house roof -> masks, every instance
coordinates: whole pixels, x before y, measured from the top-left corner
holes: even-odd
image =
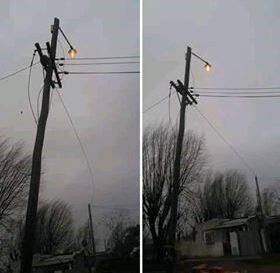
[[[38,258],[40,259],[35,260],[33,263],[33,267],[41,267],[53,265],[62,264],[66,264],[74,261],[75,256],[81,252],[75,252],[70,254],[57,255],[53,256],[47,255],[43,255]]]
[[[227,220],[221,223],[214,228],[215,229],[221,229],[225,228],[236,227],[244,225],[246,225],[248,221],[248,218],[244,218],[246,219],[241,219]]]
[[[249,222],[248,221],[255,217],[256,216],[249,216],[251,217],[232,219],[213,219],[209,221],[205,222],[207,223],[210,222],[208,226],[207,225],[205,230],[211,230],[224,229],[233,227],[237,227],[245,225]],[[217,220],[215,221],[212,220]],[[220,221],[217,221],[218,220]]]

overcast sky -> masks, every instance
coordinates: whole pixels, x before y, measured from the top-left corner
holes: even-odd
[[[139,211],[139,74],[122,75],[65,75],[62,81],[63,86],[61,93],[68,108],[87,152],[94,174],[94,205],[98,206],[93,209],[95,225],[98,225],[104,215],[119,207],[127,207],[134,221],[138,221]],[[139,55],[139,0],[123,0],[105,1],[97,0],[63,1],[43,0],[4,1],[1,4],[0,14],[1,18],[0,32],[1,48],[1,58],[0,75],[5,75],[29,64],[32,56],[35,42],[39,42],[43,48],[50,37],[50,27],[55,16],[59,18],[61,27],[78,51],[78,57],[128,56]],[[40,196],[41,200],[58,198],[71,203],[76,223],[83,223],[87,217],[87,204],[92,197],[92,184],[85,160],[68,120],[57,96],[54,94],[47,126],[43,157],[44,172]],[[36,129],[28,104],[27,87],[28,71],[0,82],[0,91],[2,95],[0,102],[0,134],[11,138],[11,141],[23,141],[27,151],[32,151]],[[31,84],[32,105],[36,108],[37,95],[42,84],[42,74],[40,64],[33,69]],[[69,66],[65,70],[74,71],[101,71],[105,69],[101,66],[90,66],[83,68]],[[125,70],[139,70],[139,64],[108,67],[107,70],[116,71]],[[58,44],[58,56],[63,57],[62,47]],[[60,39],[67,52],[68,48],[60,34]],[[110,208],[99,208],[105,206]]]
[[[183,79],[185,62],[184,57],[188,45],[194,52],[208,60],[212,65],[212,71],[208,74],[203,68],[203,63],[193,57],[191,63],[192,76],[191,81],[191,86],[200,87],[247,87],[280,86],[279,69],[280,51],[279,24],[280,1],[235,0],[221,1],[210,0],[180,1],[154,0],[144,2],[143,44],[144,58],[143,108],[146,109],[169,93],[169,80]],[[280,98],[258,99],[254,100],[238,99],[200,98],[198,106],[201,111],[236,149],[244,158],[260,178],[261,188],[275,181],[274,177],[280,177],[279,168],[280,148],[280,124],[279,120],[280,108]],[[254,186],[253,175],[244,164],[221,139],[193,107],[188,107],[186,115],[186,128],[194,131],[205,136],[209,159],[209,165],[218,170],[222,170],[226,168],[236,168],[246,171],[250,182]],[[143,126],[169,120],[168,109],[168,99],[158,106],[145,113],[143,119]],[[178,116],[179,107],[176,95],[171,97],[171,123],[175,123]]]

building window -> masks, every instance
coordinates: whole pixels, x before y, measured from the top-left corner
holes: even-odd
[[[204,238],[205,242],[207,245],[211,245],[214,244],[215,240],[215,233],[213,232],[205,232],[204,234]]]

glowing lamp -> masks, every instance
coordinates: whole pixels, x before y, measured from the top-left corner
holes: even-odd
[[[204,66],[206,71],[209,72],[211,68],[211,65],[208,63],[206,63],[205,66]]]
[[[77,53],[77,50],[72,47],[71,47],[68,52],[68,53],[70,57],[71,59],[72,57],[72,59],[76,57]]]

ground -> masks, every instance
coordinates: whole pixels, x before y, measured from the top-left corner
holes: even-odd
[[[223,267],[225,271],[231,272],[250,273],[280,273],[280,256],[264,257],[242,258],[226,258],[217,260],[213,259],[203,260],[198,261],[192,260],[185,260],[180,263],[178,272],[183,273],[191,273],[191,268],[196,265],[200,264],[205,263],[212,266],[219,266]]]
[[[135,258],[129,258],[123,259],[117,258],[113,258],[111,259],[107,259],[98,264],[94,272],[97,273],[139,273],[139,267],[140,267],[139,263],[139,259]]]
[[[206,259],[187,259],[183,260],[178,264],[178,268],[177,273],[192,273],[192,267],[201,264],[207,264],[211,266],[220,266],[224,268],[225,272],[254,273],[280,273],[280,255],[274,255],[276,256],[264,257],[238,258],[230,258],[210,259],[212,258]],[[167,266],[163,265],[150,264],[145,266],[144,264],[144,273],[162,273],[167,272]]]

